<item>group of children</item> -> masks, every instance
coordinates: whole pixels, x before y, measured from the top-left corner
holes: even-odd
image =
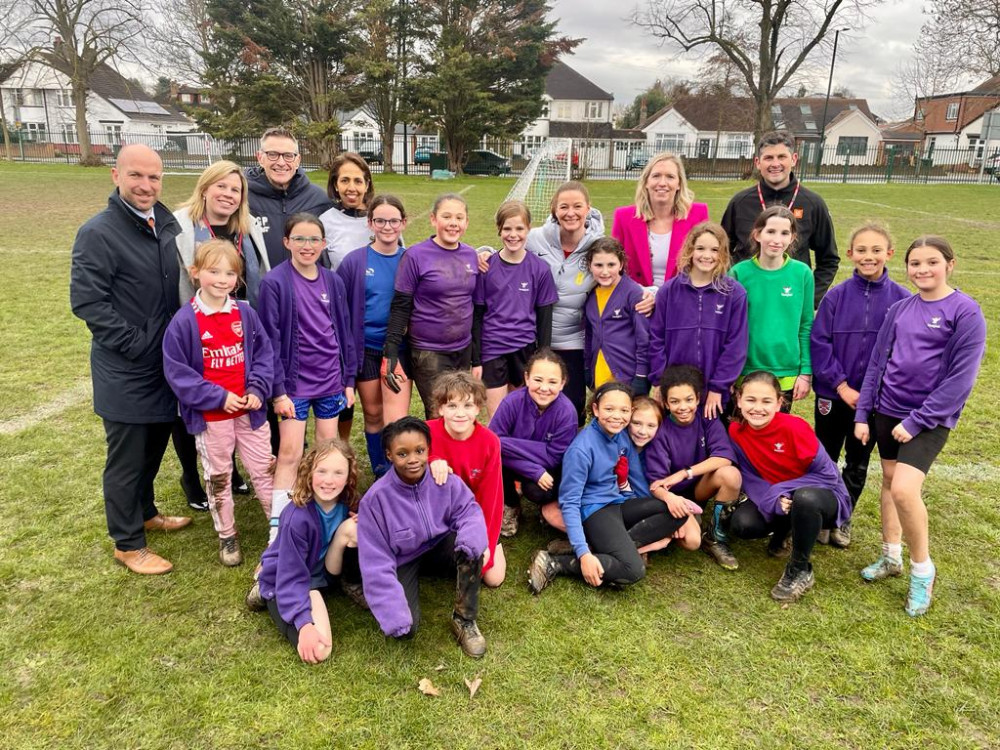
[[[901,575],[904,535],[912,557],[907,612],[921,615],[930,605],[935,572],[929,555],[922,483],[972,389],[985,344],[985,324],[977,303],[948,284],[955,254],[941,237],[918,238],[903,259],[916,296],[889,279],[885,266],[894,249],[885,227],[869,222],[854,233],[847,253],[856,270],[813,311],[813,278],[809,267],[787,255],[796,238],[796,216],[782,205],[764,209],[754,225],[755,257],[729,268],[728,238],[717,224],[701,222],[688,233],[673,277],[659,288],[650,318],[636,311],[644,290],[625,275],[626,256],[616,239],[600,238],[587,249],[584,266],[596,282],[584,305],[584,373],[572,373],[549,345],[557,286],[548,267],[525,247],[532,217],[523,202],[506,202],[496,214],[501,250],[482,259],[461,240],[468,226],[468,207],[459,195],[441,196],[430,213],[434,236],[404,250],[405,209],[397,198],[379,194],[366,205],[371,243],[347,254],[333,271],[318,263],[328,242],[322,221],[306,213],[290,217],[283,232],[290,258],[262,278],[258,310],[229,298],[243,270],[240,254],[224,239],[200,244],[190,270],[199,290],[172,322],[164,341],[165,371],[210,478],[207,489],[224,565],[240,563],[229,482],[234,447],[239,451],[272,528],[249,604],[261,604],[307,663],[325,660],[332,646],[329,616],[320,592],[336,580],[373,614],[386,636],[411,637],[419,624],[418,574],[431,573],[457,577],[452,629],[465,653],[478,658],[487,646],[476,624],[480,586],[499,587],[508,567],[501,538],[516,535],[522,497],[538,505],[542,519],[568,536],[532,556],[528,586],[537,595],[559,575],[582,577],[590,586],[633,584],[645,575],[645,555],[675,542],[688,550],[702,548],[728,571],[738,567],[731,540],[769,537],[768,553],[790,559],[771,596],[781,602],[797,601],[814,583],[810,554],[817,540],[849,545],[851,515],[864,486],[871,450],[878,443],[882,464],[883,555],[861,572],[866,581]],[[338,416],[358,393],[362,403],[367,451],[376,481],[359,501],[357,458],[337,436]],[[576,408],[562,391],[570,379],[584,376],[593,393],[590,423],[578,431]],[[816,390],[816,431],[789,409]],[[267,403],[279,420],[280,446],[272,475]],[[429,421],[407,416],[414,381]],[[315,445],[303,459],[305,428],[310,409],[316,421]],[[845,444],[847,465],[841,476],[835,464]]]

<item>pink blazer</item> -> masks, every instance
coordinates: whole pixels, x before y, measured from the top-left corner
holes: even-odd
[[[628,276],[643,286],[653,286],[648,229],[646,222],[642,219],[635,217],[636,209],[635,205],[615,208],[611,235],[622,244],[628,261]],[[675,219],[672,227],[666,271],[664,282],[677,274],[676,266],[682,245],[690,229],[700,222],[708,220],[708,209],[705,203],[693,203],[685,219]]]

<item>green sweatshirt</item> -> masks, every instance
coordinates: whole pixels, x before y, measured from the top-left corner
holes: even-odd
[[[748,354],[743,376],[758,369],[769,371],[782,381],[782,387],[787,390],[799,374],[811,374],[810,337],[813,320],[814,280],[812,271],[805,263],[786,257],[783,265],[777,270],[764,270],[756,258],[740,262],[731,269],[730,274],[746,289],[748,306],[748,325],[749,337]]]

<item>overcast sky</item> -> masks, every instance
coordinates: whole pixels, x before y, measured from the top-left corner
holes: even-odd
[[[693,78],[699,65],[693,53],[678,55],[670,49],[658,47],[656,40],[626,20],[638,0],[550,0],[553,17],[560,19],[559,32],[571,37],[586,37],[586,41],[565,62],[599,86],[614,95],[616,105],[629,103],[659,77]],[[891,77],[899,61],[909,56],[923,23],[922,0],[890,0],[870,13],[871,19],[863,30],[840,34],[833,87],[845,86],[857,96],[866,98],[873,112],[885,117],[898,113],[899,104],[892,99]],[[829,52],[820,51],[813,63],[815,70],[806,86],[810,92],[825,92],[829,73]]]

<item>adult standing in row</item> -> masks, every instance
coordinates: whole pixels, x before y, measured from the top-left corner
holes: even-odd
[[[707,204],[694,202],[681,159],[673,154],[665,152],[654,156],[643,169],[637,182],[634,204],[615,209],[611,235],[621,243],[627,257],[627,272],[629,277],[647,289],[654,292],[677,273],[677,261],[688,233],[693,226],[708,219]]]
[[[202,172],[190,198],[174,212],[180,231],[176,239],[180,269],[180,305],[188,305],[196,292],[188,270],[193,264],[197,246],[215,237],[233,242],[243,261],[244,275],[235,292],[236,297],[256,308],[261,278],[271,268],[263,234],[258,223],[250,214],[248,206],[248,186],[241,169],[236,163],[224,160],[213,163]],[[182,420],[178,418],[173,429],[173,445],[182,469],[181,485],[190,507],[196,510],[208,510],[207,498],[197,468],[197,453],[193,436],[189,434]],[[235,492],[244,493],[248,490],[234,463],[232,486]]]
[[[92,334],[91,363],[95,412],[103,418],[108,454],[102,479],[108,531],[115,543],[114,559],[138,574],[159,574],[171,571],[172,564],[146,547],[147,530],[174,530],[189,525],[191,518],[159,515],[154,499],[154,483],[177,413],[177,402],[163,375],[162,342],[166,327],[178,308],[179,265],[175,238],[180,230],[173,216],[160,201],[163,165],[157,153],[145,145],[131,144],[121,149],[111,174],[116,190],[110,195],[108,206],[79,229],[72,251],[70,297],[73,313],[85,321]]]
[[[287,219],[296,213],[307,212],[319,217],[333,205],[320,187],[312,183],[301,166],[301,155],[296,137],[284,127],[274,127],[265,131],[261,139],[260,149],[257,153],[258,166],[247,169],[245,173],[249,188],[249,211],[259,222],[265,240],[270,266],[274,267],[288,258],[283,242],[283,230]]]
[[[754,163],[760,175],[757,184],[739,192],[730,199],[721,222],[729,237],[733,265],[754,255],[754,244],[750,237],[756,217],[769,206],[779,204],[788,208],[795,216],[797,229],[797,242],[791,250],[792,257],[813,267],[810,250],[815,254],[815,307],[819,304],[836,275],[840,260],[836,244],[833,222],[826,204],[820,196],[802,185],[794,174],[798,159],[794,138],[786,131],[773,131],[763,135],[757,147]]]

